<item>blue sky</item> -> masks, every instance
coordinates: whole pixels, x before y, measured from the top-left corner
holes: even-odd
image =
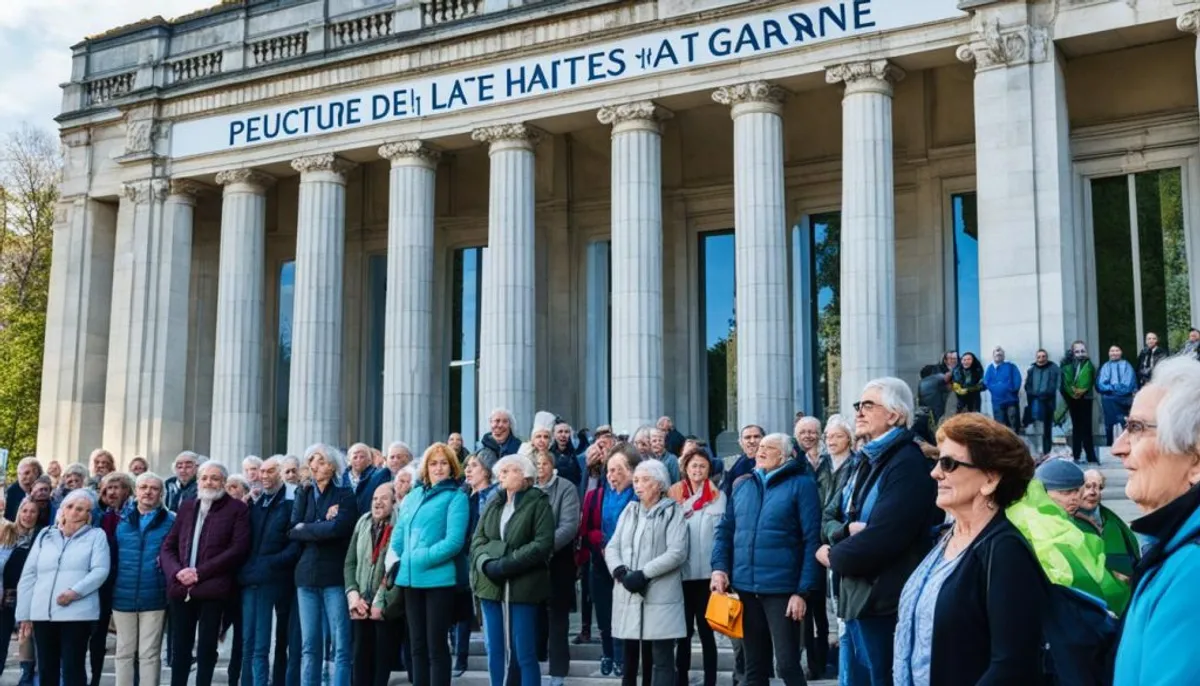
[[[132,0],[0,0],[0,65],[0,94],[0,137],[4,137],[25,123],[53,132],[58,129],[53,119],[61,110],[61,83],[68,81],[71,73],[71,46],[86,37],[154,15],[174,17],[214,4],[217,0],[156,0],[151,3]]]

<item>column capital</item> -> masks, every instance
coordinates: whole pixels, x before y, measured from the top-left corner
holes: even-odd
[[[672,117],[673,113],[651,101],[639,101],[637,102],[616,104],[602,107],[597,111],[597,117],[600,123],[613,126],[613,134],[633,130],[649,130],[656,133],[660,132],[660,123]]]
[[[226,192],[230,191],[236,186],[248,186],[251,192],[262,194],[275,182],[274,177],[256,170],[243,168],[223,171],[216,174],[215,180],[218,185],[225,187]]]
[[[524,123],[510,123],[481,127],[472,131],[471,136],[473,141],[489,144],[493,151],[502,146],[507,147],[524,148],[530,150],[539,143],[542,137],[541,131]]]
[[[169,181],[164,178],[149,178],[123,183],[123,197],[136,204],[146,204],[164,201],[169,191]]]
[[[957,59],[965,63],[975,62],[977,73],[990,69],[1044,61],[1049,57],[1049,39],[1045,28],[1028,25],[1021,26],[1001,31],[998,20],[985,23],[975,35],[975,39],[970,42],[959,46],[956,51]],[[1187,14],[1179,18],[1177,24],[1181,30],[1190,30],[1183,27],[1182,23]]]
[[[421,140],[405,140],[385,144],[378,148],[379,156],[390,161],[393,167],[408,166],[420,166],[435,169],[442,154]]]
[[[1200,9],[1194,9],[1184,13],[1177,18],[1176,25],[1178,30],[1184,32],[1192,33],[1200,36]]]
[[[174,197],[179,201],[187,204],[194,205],[198,197],[208,193],[211,189],[210,185],[191,179],[172,179],[170,182],[169,197]]]
[[[712,101],[731,107],[733,118],[745,113],[758,112],[777,114],[782,114],[782,104],[789,93],[784,89],[765,81],[755,81],[721,87],[712,92]]]
[[[332,153],[325,153],[297,158],[291,162],[292,168],[303,176],[311,174],[328,174],[331,178],[322,180],[327,180],[344,183],[346,174],[357,165]]]
[[[860,93],[876,93],[891,96],[893,92],[893,85],[905,77],[905,72],[887,60],[871,60],[867,61],[845,63],[829,67],[826,71],[826,82],[830,84],[845,83],[845,95]]]

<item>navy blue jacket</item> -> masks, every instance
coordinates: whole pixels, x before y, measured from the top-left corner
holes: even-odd
[[[908,578],[933,545],[936,529],[945,521],[945,514],[936,505],[936,482],[930,477],[931,463],[912,440],[912,432],[906,430],[873,460],[864,452],[851,478],[854,487],[847,519],[840,530],[830,532],[830,568],[841,577],[840,611],[847,620],[866,616],[894,616],[897,611],[900,593]],[[855,535],[848,535],[849,523],[863,520],[867,527]]]
[[[721,488],[727,496],[731,501],[734,483],[742,476],[752,473],[755,467],[755,458],[741,454],[735,462],[734,465],[724,472],[721,484]],[[719,458],[713,462],[719,463],[722,461]],[[714,474],[718,470],[714,470]]]
[[[8,486],[5,492],[5,508],[4,517],[9,521],[15,521],[21,503],[27,494],[18,482],[14,482]]]
[[[712,570],[726,572],[735,590],[760,594],[807,594],[821,591],[823,570],[814,556],[821,543],[821,504],[816,482],[807,469],[807,462],[791,460],[762,478],[757,472],[738,478],[734,486],[732,502],[716,527],[712,556]]]
[[[159,509],[143,533],[140,525],[141,515],[136,507],[124,512],[116,526],[115,535],[117,565],[115,569],[113,595],[113,610],[121,612],[143,612],[163,610],[167,608],[166,579],[158,559],[163,542],[175,522],[175,514],[164,507]]]
[[[349,470],[344,474],[342,485],[353,490],[357,508],[360,514],[370,512],[374,492],[378,486],[391,480],[391,472],[386,468],[377,468],[373,465],[369,465],[363,475],[359,480],[356,488],[352,488],[350,484]]]
[[[573,444],[569,442],[565,450],[559,447],[557,441],[553,441],[550,449],[555,458],[555,467],[557,475],[569,481],[577,487],[581,484],[583,473],[583,460],[579,459],[579,453],[577,453]]]
[[[304,485],[296,491],[289,535],[290,539],[300,543],[302,547],[294,577],[297,587],[324,587],[344,585],[344,562],[359,514],[353,492],[347,487],[335,485],[339,482],[335,479],[321,494],[314,484]],[[337,505],[337,515],[332,519],[326,519],[328,509]],[[298,524],[305,525],[297,529]]]
[[[300,557],[301,544],[289,537],[294,501],[287,497],[287,488],[281,486],[273,496],[265,493],[250,506],[251,543],[249,556],[238,575],[238,582],[243,586],[292,583],[292,573]]]

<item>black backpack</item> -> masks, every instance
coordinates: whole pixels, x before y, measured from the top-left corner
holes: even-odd
[[[1103,601],[1079,590],[1052,583],[1043,571],[1040,577],[1047,595],[1042,617],[1042,670],[1047,686],[1111,686],[1113,682],[1112,664],[1118,636],[1118,620],[1107,608]],[[990,594],[992,551],[990,545],[986,556],[987,574],[987,587]],[[1036,559],[1036,554],[1022,535],[1024,542]]]

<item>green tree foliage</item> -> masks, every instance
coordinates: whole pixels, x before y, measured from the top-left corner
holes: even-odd
[[[26,127],[9,135],[0,148],[0,446],[10,450],[9,475],[13,475],[19,458],[35,453],[52,242],[61,166],[58,144],[44,131]]]

